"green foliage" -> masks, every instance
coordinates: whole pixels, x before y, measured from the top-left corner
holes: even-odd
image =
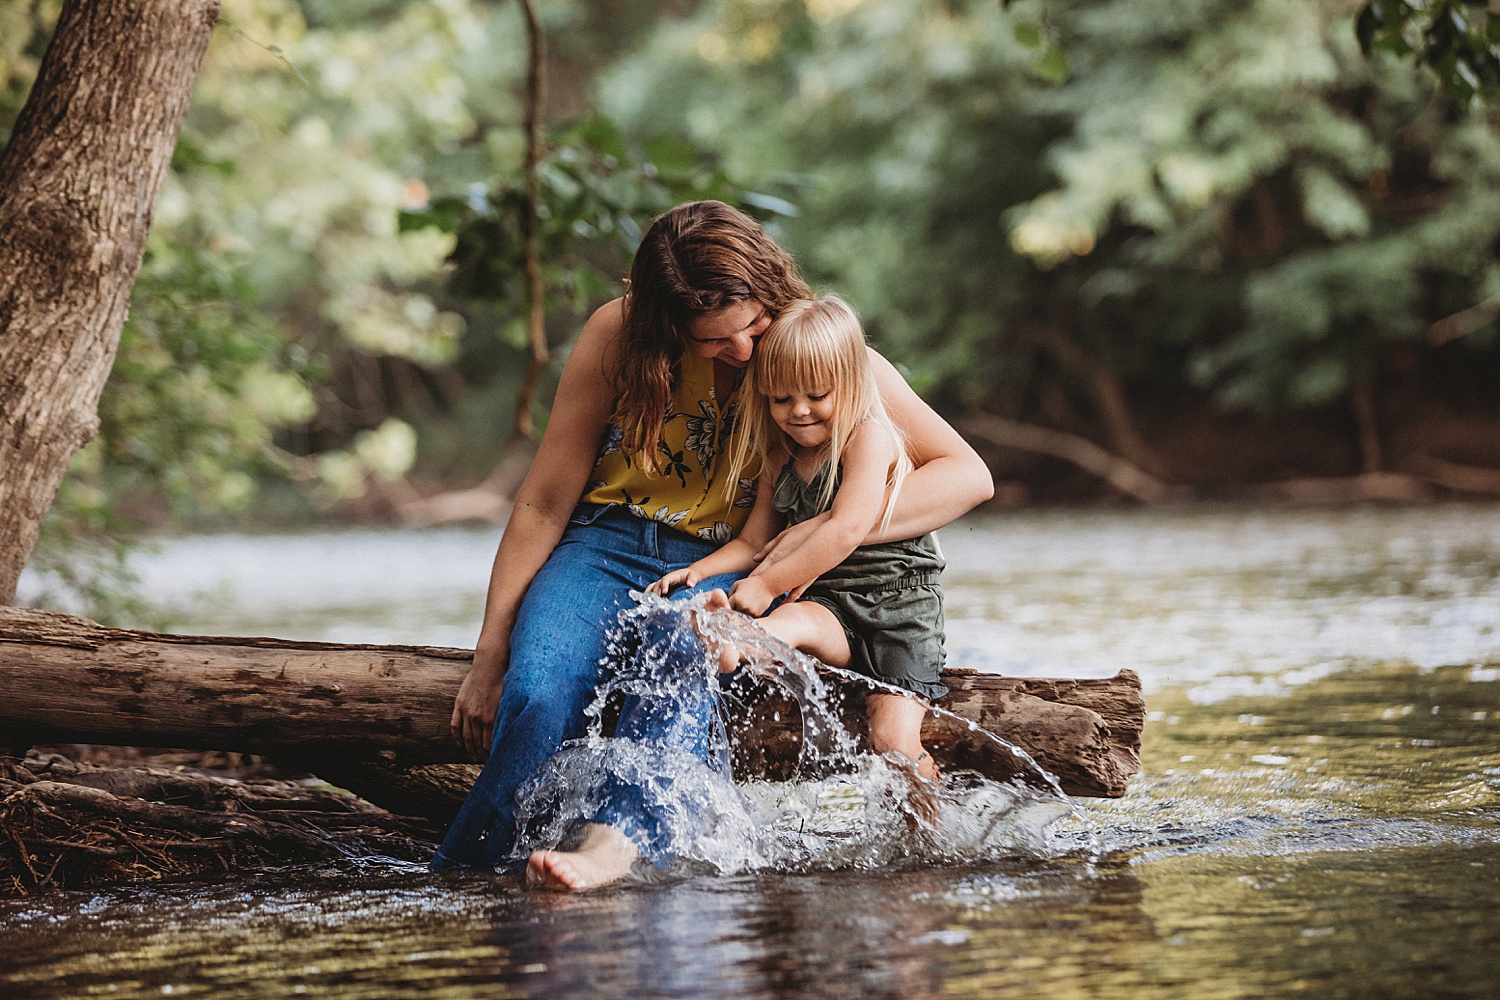
[[[305,351],[290,351],[268,319],[256,309],[255,295],[237,262],[192,247],[163,245],[158,239],[152,243],[133,293],[133,303],[111,377],[100,400],[101,433],[92,446],[118,485],[147,485],[181,514],[243,507],[253,491],[255,475],[282,467],[271,447],[274,428],[307,421],[316,407],[304,380],[310,373]]]
[[[1500,140],[1486,99],[1500,80],[1488,7],[1462,0],[1084,0],[688,0],[666,8],[602,1],[539,4],[552,52],[551,111],[600,108],[548,134],[541,166],[541,246],[550,341],[561,344],[593,306],[616,294],[644,224],[672,203],[713,196],[751,210],[796,254],[812,280],[852,300],[877,344],[941,407],[982,406],[1106,436],[1096,372],[1115,373],[1136,402],[1289,410],[1325,404],[1378,379],[1394,350],[1495,364],[1500,291]],[[124,614],[119,540],[144,521],[244,509],[266,478],[292,472],[314,505],[341,502],[412,471],[469,474],[495,454],[524,364],[521,113],[525,34],[517,5],[465,0],[228,0],[157,208],[149,251],[101,410],[101,438],[78,455],[33,564],[107,614]],[[55,0],[0,0],[0,144],[20,107],[60,4]],[[1441,348],[1428,344],[1428,326],[1459,313],[1462,339]]]
[[[680,126],[744,177],[815,176],[800,217],[785,224],[786,237],[815,278],[852,298],[876,341],[938,400],[1028,415],[1038,410],[1098,412],[1086,363],[1055,345],[1062,335],[1090,361],[1122,375],[1136,400],[1179,400],[1207,393],[1225,407],[1296,408],[1330,401],[1378,371],[1386,344],[1400,340],[1420,350],[1428,323],[1495,295],[1494,245],[1500,233],[1500,142],[1491,117],[1434,95],[1416,65],[1382,52],[1365,59],[1344,4],[1299,0],[1116,0],[1072,5],[904,0],[717,0],[688,21],[664,26],[650,46],[605,77],[600,100],[632,135]],[[1068,56],[1047,72],[1037,61],[1054,47]],[[1489,350],[1482,335],[1450,350]]]
[[[1500,95],[1500,20],[1489,12],[1487,0],[1368,0],[1356,20],[1357,37],[1366,54],[1381,51],[1409,57],[1431,69],[1447,90],[1464,103],[1479,98],[1490,100]]]
[[[588,310],[619,294],[624,273],[649,221],[674,204],[711,198],[736,204],[765,218],[796,213],[795,205],[776,195],[747,191],[735,184],[724,170],[687,141],[666,132],[632,143],[609,119],[596,115],[559,127],[550,137],[537,169],[540,190],[538,243],[548,312],[562,315],[564,335],[570,335]],[[512,171],[488,187],[476,184],[464,193],[439,197],[422,210],[402,213],[403,229],[437,228],[457,235],[448,292],[472,310],[484,307],[504,342],[518,349],[526,346],[524,248],[521,225],[525,206],[524,175]]]
[[[132,309],[122,333],[114,371],[99,401],[100,433],[75,458],[46,519],[31,567],[45,589],[36,599],[81,608],[103,622],[140,617],[144,610],[132,594],[127,558],[141,523],[120,500],[133,497],[137,506],[148,498],[162,502],[178,517],[245,507],[258,476],[283,466],[270,441],[275,427],[308,419],[314,404],[296,364],[304,355],[289,350],[272,326],[254,307],[254,296],[234,261],[195,248],[165,245],[154,237],[132,296]]]
[[[442,366],[457,354],[463,318],[438,302],[453,238],[431,229],[403,233],[397,216],[427,189],[490,176],[517,157],[512,90],[523,64],[516,9],[455,0],[370,6],[316,5],[311,25],[296,0],[227,0],[158,204],[149,249],[101,408],[101,437],[80,453],[62,489],[32,567],[104,615],[122,578],[118,559],[90,559],[149,520],[243,510],[264,478],[289,471],[310,482],[314,501],[353,496],[410,457],[411,428],[395,417],[401,403],[361,373],[391,357],[411,365]],[[0,0],[0,138],[6,136],[40,62],[59,4]]]

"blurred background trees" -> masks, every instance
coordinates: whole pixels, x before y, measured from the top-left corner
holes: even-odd
[[[1500,265],[1500,133],[1486,104],[1487,21],[1476,15],[1442,47],[1444,8],[1321,0],[1120,0],[1072,4],[987,0],[538,0],[549,46],[541,237],[550,343],[562,349],[589,310],[615,294],[641,227],[675,201],[716,196],[755,212],[798,257],[815,285],[844,294],[865,319],[873,341],[956,423],[976,414],[1063,431],[1202,496],[1232,496],[1268,480],[1391,472],[1480,489],[1500,460]],[[282,523],[318,516],[396,517],[411,498],[484,481],[505,454],[526,359],[520,232],[525,27],[516,4],[470,0],[228,0],[165,191],[95,443],[78,455],[35,563],[55,583],[107,600],[116,540],[159,524]],[[56,12],[50,0],[0,0],[0,142],[20,105]],[[1110,489],[1058,458],[985,445],[1009,497],[1082,499]]]

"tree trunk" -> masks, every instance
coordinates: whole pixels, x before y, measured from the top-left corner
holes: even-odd
[[[1125,459],[1153,475],[1161,474],[1162,462],[1140,432],[1131,409],[1123,380],[1103,361],[1083,349],[1056,323],[1026,324],[1019,329],[1022,336],[1039,346],[1061,366],[1084,380],[1110,441]]]
[[[1351,408],[1355,421],[1360,451],[1362,473],[1368,475],[1384,472],[1384,458],[1374,393],[1371,382],[1362,380],[1351,388],[1349,395]]]
[[[41,743],[85,743],[245,751],[264,754],[311,771],[395,811],[439,819],[454,807],[472,778],[454,767],[465,759],[448,731],[452,702],[473,654],[470,650],[301,643],[270,639],[175,636],[106,628],[83,619],[47,612],[0,608],[0,731],[15,748]],[[1138,678],[1129,671],[1101,680],[1061,681],[1004,678],[949,670],[943,677],[953,692],[938,703],[960,717],[932,716],[924,733],[938,762],[1008,778],[1026,771],[1010,751],[969,727],[971,721],[1020,746],[1061,779],[1070,794],[1119,797],[1136,771],[1144,709]],[[769,693],[733,710],[729,729],[740,737],[736,763],[741,772],[785,778],[799,767],[802,727],[794,704]],[[863,725],[857,697],[844,714],[855,727]]]
[[[0,162],[0,603],[10,603],[47,511],[74,452],[98,432],[97,401],[114,359],[133,284],[141,263],[156,196],[166,171],[219,10],[218,0],[134,0],[128,4],[66,0],[31,92]]]
[[[542,108],[545,98],[544,66],[546,57],[545,38],[532,0],[519,0],[527,27],[528,63],[524,128],[526,135],[525,160],[525,193],[521,223],[525,268],[528,342],[530,349],[528,367],[518,394],[515,432],[517,438],[534,439],[536,435],[534,408],[535,395],[540,377],[550,359],[545,328],[545,291],[541,270],[539,241],[541,199],[539,169],[542,142],[541,129]]]

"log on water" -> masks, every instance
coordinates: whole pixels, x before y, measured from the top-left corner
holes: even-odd
[[[0,607],[0,736],[15,751],[39,743],[83,743],[246,751],[305,768],[386,808],[441,821],[450,815],[475,774],[448,731],[452,702],[473,655],[471,650],[427,647],[358,645],[161,634],[104,627],[85,619],[49,612]],[[1139,767],[1140,735],[1145,713],[1138,677],[1130,670],[1098,680],[1035,680],[948,671],[943,678],[953,692],[939,704],[1022,748],[1060,779],[1065,791],[1084,796],[1120,796]],[[731,702],[730,730],[740,736],[739,771],[783,778],[794,771],[800,756],[801,724],[793,703],[767,696]],[[1014,756],[963,723],[931,716],[923,735],[941,766],[974,768],[998,779],[1024,772]],[[845,709],[851,723],[860,724],[861,712]]]

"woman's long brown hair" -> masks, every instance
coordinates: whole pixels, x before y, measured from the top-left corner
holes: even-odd
[[[644,237],[633,261],[625,301],[620,358],[616,367],[617,421],[623,435],[622,450],[650,475],[658,473],[659,445],[684,347],[694,318],[749,300],[759,301],[773,317],[792,301],[810,297],[811,291],[799,275],[795,262],[749,216],[719,201],[701,201],[675,207],[656,219]]]

